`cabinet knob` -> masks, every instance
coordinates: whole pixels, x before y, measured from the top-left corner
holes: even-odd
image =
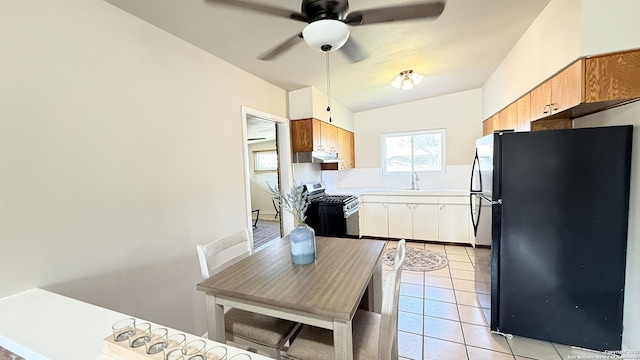
[[[545,114],[549,114],[551,110],[551,106],[552,105],[548,104],[543,108],[543,113]]]
[[[558,109],[557,104],[551,103],[550,108],[551,106],[552,111],[557,111]]]
[[[440,210],[444,210],[445,206],[444,204],[440,206]]]

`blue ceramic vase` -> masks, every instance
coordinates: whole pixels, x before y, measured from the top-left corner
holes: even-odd
[[[298,226],[291,231],[290,236],[291,259],[294,264],[301,264],[299,265],[309,264],[315,261],[316,257],[316,252],[315,231],[310,227],[304,224]]]

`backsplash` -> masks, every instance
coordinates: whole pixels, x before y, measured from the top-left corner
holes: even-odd
[[[367,188],[368,189],[408,189],[411,185],[411,176],[407,174],[403,175],[382,175],[382,168],[357,168],[352,170],[340,171],[321,171],[321,178],[329,192],[334,189],[354,188],[361,189]],[[447,189],[467,189],[470,183],[471,165],[451,165],[446,167],[446,172],[437,174],[418,173],[419,179],[418,184],[419,188],[424,190]]]

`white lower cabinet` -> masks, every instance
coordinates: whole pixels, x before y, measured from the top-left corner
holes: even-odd
[[[428,240],[439,240],[439,226],[438,222],[439,214],[438,205],[434,204],[416,204],[413,213],[413,239]]]
[[[437,197],[415,197],[391,196],[388,198],[389,204],[388,212],[389,214],[389,237],[394,238],[399,238],[425,240],[438,240],[438,204]]]
[[[360,231],[360,235],[364,236],[389,237],[388,226],[387,196],[363,196],[361,205],[362,227]]]
[[[361,202],[361,215],[362,219],[361,236],[368,236],[463,243],[470,243],[470,218],[468,197],[462,196],[399,196],[363,195]]]
[[[389,237],[395,238],[413,239],[413,204],[393,203],[389,203],[388,206]]]
[[[439,207],[438,227],[439,229],[439,240],[449,242],[466,243],[470,243],[470,233],[469,229],[470,225],[470,208],[468,202],[468,198],[448,197],[450,198],[441,199]]]

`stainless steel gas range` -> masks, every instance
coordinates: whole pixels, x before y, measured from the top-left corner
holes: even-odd
[[[312,183],[303,185],[307,193],[308,208],[306,214],[307,218],[306,223],[313,228],[317,236],[350,237],[359,237],[359,201],[357,196],[353,195],[326,195],[325,188],[321,183]]]

